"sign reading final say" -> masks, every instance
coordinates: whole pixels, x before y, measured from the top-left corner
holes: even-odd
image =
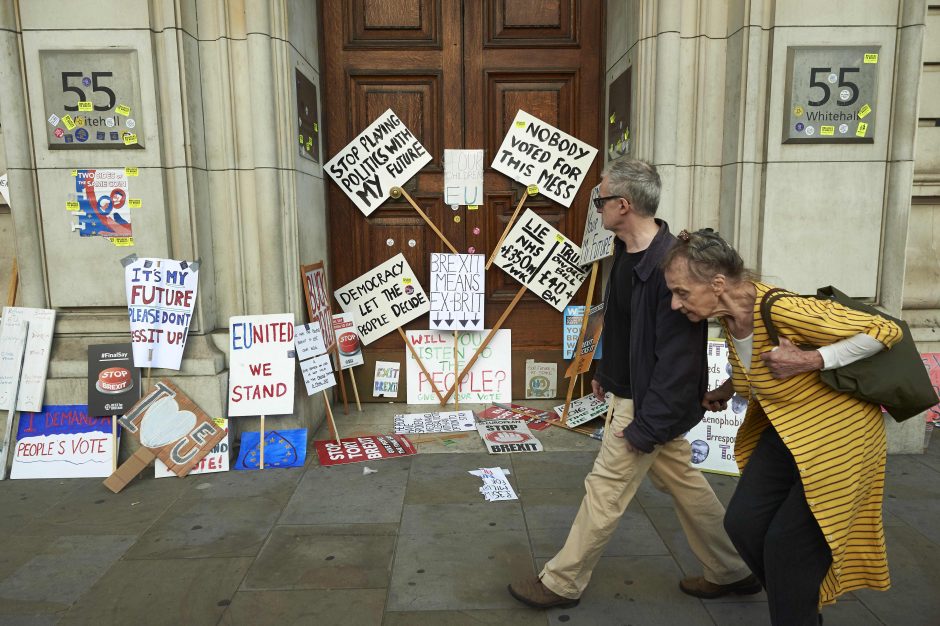
[[[327,173],[343,190],[354,204],[367,216],[380,206],[390,195],[391,188],[402,185],[415,175],[431,158],[421,143],[392,110],[388,109],[326,164]]]
[[[294,314],[274,314],[272,315],[237,316],[230,318],[230,338],[229,417],[282,414],[293,413],[295,369],[294,358]]]
[[[569,208],[598,151],[593,147],[540,120],[520,109],[494,159],[491,167],[526,186],[535,185],[540,193]]]

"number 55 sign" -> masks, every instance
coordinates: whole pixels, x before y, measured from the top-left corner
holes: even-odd
[[[877,85],[880,45],[847,47],[788,47],[787,85],[784,103],[784,116],[783,143],[873,143],[877,105]]]
[[[143,130],[137,54],[137,50],[41,50],[40,54],[45,124],[49,149],[66,149],[112,148],[117,149],[143,147]]]

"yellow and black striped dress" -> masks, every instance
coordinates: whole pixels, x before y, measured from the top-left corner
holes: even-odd
[[[833,603],[840,594],[863,587],[886,590],[890,585],[882,520],[886,439],[880,407],[833,390],[819,380],[818,372],[809,372],[781,380],[774,379],[759,355],[773,348],[760,315],[760,301],[771,286],[757,281],[754,311],[753,356],[747,373],[729,340],[734,390],[749,399],[747,414],[737,434],[735,449],[736,461],[742,473],[762,433],[771,423],[792,454],[801,475],[808,504],[832,551],[832,564],[820,588],[820,605]],[[827,345],[862,332],[890,347],[901,339],[901,329],[893,322],[854,311],[834,302],[785,296],[774,302],[771,319],[779,334],[797,344]]]

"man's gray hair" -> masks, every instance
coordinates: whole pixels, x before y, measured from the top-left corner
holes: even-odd
[[[659,204],[661,189],[661,180],[655,166],[647,162],[627,157],[621,157],[607,164],[602,174],[607,178],[608,190],[610,194],[623,197],[631,203],[639,214],[649,217],[654,216]]]

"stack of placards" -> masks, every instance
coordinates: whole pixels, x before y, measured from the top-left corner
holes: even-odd
[[[299,360],[308,396],[335,386],[336,382],[329,356],[326,352],[327,348],[321,332],[319,322],[296,326],[294,332],[296,352]]]
[[[475,430],[476,426],[473,412],[468,410],[463,411],[405,414],[398,414],[394,416],[394,429],[396,434],[441,433],[467,431]]]
[[[480,421],[477,425],[477,429],[490,454],[521,452],[539,452],[543,450],[541,442],[533,436],[523,420],[517,419],[491,419]]]
[[[610,395],[608,392],[603,400],[597,399],[593,394],[589,394],[581,398],[572,401],[568,411],[567,421],[565,425],[570,428],[576,427],[599,417],[603,417],[608,413]],[[564,404],[554,407],[555,411],[560,418],[563,414],[565,405]]]

